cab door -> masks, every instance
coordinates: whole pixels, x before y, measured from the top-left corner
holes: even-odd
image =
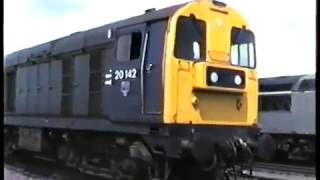
[[[116,29],[116,35],[113,59],[106,65],[104,77],[104,113],[111,121],[123,121],[127,122],[129,121],[133,122],[141,119],[141,81],[140,77],[141,65],[141,61],[143,57],[143,41],[144,43],[146,25],[144,24],[132,25],[134,26],[123,27]]]
[[[142,109],[145,117],[152,116],[149,121],[152,120],[157,120],[157,116],[159,118],[163,111],[163,87],[162,83],[163,59],[163,54],[165,39],[165,35],[167,27],[167,19],[162,19],[164,20],[159,20],[148,23],[147,30],[147,38],[146,43],[145,58],[142,62],[143,81],[142,98],[143,96]]]

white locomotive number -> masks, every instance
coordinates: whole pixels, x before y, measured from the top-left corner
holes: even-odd
[[[115,70],[114,75],[115,75],[114,79],[116,80],[129,79],[134,79],[136,78],[137,70],[135,69],[130,69],[128,70]]]

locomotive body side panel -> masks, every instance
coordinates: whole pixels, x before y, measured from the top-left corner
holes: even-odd
[[[107,98],[106,107],[107,113],[112,121],[124,121],[137,122],[141,117],[141,98],[140,93],[141,89],[140,84],[140,76],[139,70],[142,57],[142,45],[144,41],[145,28],[145,24],[137,24],[139,25],[125,27],[117,29],[116,32],[117,39],[116,43],[115,52],[112,61],[110,61],[106,70],[104,87]]]
[[[111,77],[107,78],[105,78],[105,75],[110,73],[109,71],[109,67],[113,60],[115,52],[116,43],[114,42],[107,44],[106,48],[102,49],[101,52],[102,69],[102,73],[101,76],[102,80],[101,85],[102,85],[101,90],[101,97],[102,115],[109,118],[109,113],[111,112],[107,109],[109,109],[112,98],[109,94],[110,90],[105,84],[105,82],[111,80],[112,83]]]
[[[58,55],[72,53],[81,51],[84,47],[84,33],[80,32],[78,33],[76,33],[72,34],[66,38],[62,38],[55,42],[54,41],[54,45],[52,49],[52,55]]]
[[[38,110],[38,101],[37,97],[38,91],[37,93],[38,81],[38,77],[39,79],[38,72],[38,66],[28,66],[27,77],[27,108],[26,113],[29,114],[36,114]]]
[[[306,134],[315,135],[316,131],[315,124],[316,126],[315,107],[315,91],[311,91],[309,92],[302,92],[294,93],[293,97],[292,98],[293,103],[292,107],[293,117],[294,118],[290,119],[294,121],[294,130],[293,128],[294,133],[301,134]]]
[[[280,134],[315,134],[315,95],[314,97],[315,92],[292,92],[290,95],[291,102],[291,106],[289,111],[276,111],[278,110],[270,111],[260,111],[260,125],[263,133]]]
[[[50,115],[60,115],[61,113],[62,93],[62,75],[63,77],[62,70],[62,60],[53,60],[55,61],[51,61],[49,65],[49,86],[47,87],[49,91],[49,96],[47,102],[48,100],[49,111],[48,109]]]
[[[38,75],[39,81],[37,101],[38,101],[38,113],[41,114],[48,114],[49,112],[49,80],[50,64],[48,63],[43,63],[38,66],[39,70]]]
[[[293,114],[294,113],[288,112],[260,112],[259,119],[259,124],[261,128],[263,133],[269,133],[282,134],[293,133],[295,123],[293,122],[295,118]]]
[[[90,59],[90,55],[88,54],[83,54],[81,55],[75,56],[74,61],[74,69],[73,86],[72,107],[72,114],[75,115],[88,115],[89,95],[89,75],[90,61],[94,59]]]
[[[88,30],[84,32],[80,32],[29,48],[24,49],[13,53],[6,56],[6,71],[12,70],[16,74],[15,93],[11,99],[15,100],[11,111],[7,110],[11,115],[26,114],[30,115],[79,116],[95,116],[103,117],[109,120],[117,121],[144,122],[154,121],[159,123],[162,119],[160,113],[162,109],[161,95],[162,91],[161,79],[163,70],[162,65],[163,42],[166,28],[165,23],[157,23],[173,14],[181,5],[177,5],[154,12],[149,12],[141,15]],[[137,28],[141,32],[140,47],[140,56],[134,61],[123,62],[117,58],[116,54],[119,36],[127,33],[131,33]],[[148,104],[147,115],[142,111],[140,73],[141,69],[142,55],[148,56],[145,60],[151,64],[155,64],[152,68],[151,78],[145,79],[146,87],[160,91],[154,93],[147,91],[144,101]],[[110,73],[110,69],[112,72],[113,79],[116,71],[118,77],[120,72],[130,76],[129,79],[118,79],[118,81],[113,81],[112,87],[108,87],[105,83],[105,75]],[[150,37],[146,51],[142,53],[145,33],[150,30]],[[124,96],[122,91],[127,85],[121,85],[123,81],[128,81],[130,84],[129,96]],[[93,61],[101,61],[98,69],[89,69]],[[92,53],[101,54],[92,58]],[[9,77],[9,72],[4,75]],[[10,106],[7,101],[5,106]],[[157,114],[153,114],[156,110]]]
[[[27,71],[26,67],[22,67],[17,69],[16,82],[16,90],[15,107],[15,112],[19,114],[24,113],[26,112],[27,92],[26,93],[27,77]]]

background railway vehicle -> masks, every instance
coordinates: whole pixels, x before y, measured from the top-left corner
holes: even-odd
[[[258,82],[257,77],[254,33],[248,28],[246,20],[236,11],[222,2],[205,0],[199,0],[158,10],[150,9],[142,15],[74,34],[7,55],[5,59],[5,109],[4,121],[5,129],[5,151],[9,154],[12,150],[21,149],[56,157],[59,161],[87,172],[93,171],[99,174],[111,174],[113,178],[152,178],[165,179],[177,176],[186,179],[191,178],[191,174],[202,174],[206,176],[224,177],[227,171],[236,165],[249,166],[252,161],[252,153],[257,132],[258,96]]]
[[[259,112],[259,124],[262,134],[259,141],[267,147],[260,148],[259,157],[265,160],[274,160],[277,158],[297,160],[310,160],[314,161],[315,145],[315,76],[313,75],[298,75],[296,76],[290,76],[267,78],[263,78],[259,79],[259,87],[260,91],[259,96],[260,105]]]

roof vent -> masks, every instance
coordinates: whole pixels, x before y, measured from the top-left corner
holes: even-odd
[[[155,8],[151,8],[146,10],[145,9],[145,13],[149,13],[157,10]]]
[[[225,3],[218,1],[214,0],[212,1],[214,5],[222,7],[226,7],[226,3]]]

